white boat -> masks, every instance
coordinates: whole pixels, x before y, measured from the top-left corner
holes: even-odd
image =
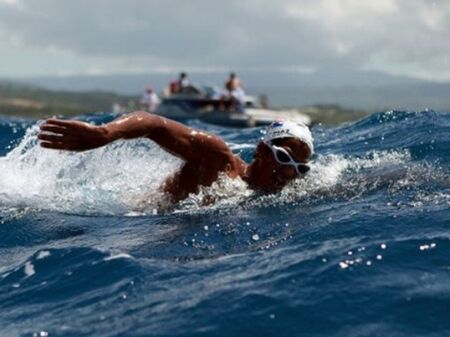
[[[187,93],[172,95],[163,99],[161,103],[156,110],[155,113],[165,117],[183,122],[192,119],[198,119],[207,123],[230,127],[251,127],[269,125],[273,120],[284,119],[288,119],[310,125],[311,121],[310,117],[295,111],[275,110],[267,109],[258,107],[253,97],[247,95],[246,105],[243,112],[236,112],[228,110],[216,88],[212,87],[208,87],[190,86]]]

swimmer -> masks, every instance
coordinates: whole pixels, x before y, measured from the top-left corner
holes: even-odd
[[[218,179],[220,173],[224,172],[231,178],[242,178],[253,189],[268,193],[274,193],[280,190],[293,179],[304,176],[310,169],[308,164],[313,153],[313,138],[307,126],[289,121],[277,121],[270,125],[264,138],[257,146],[254,160],[248,165],[239,156],[234,154],[220,137],[203,132],[198,131],[172,120],[142,111],[136,111],[109,123],[97,126],[78,121],[55,119],[49,119],[40,126],[39,140],[42,147],[52,149],[74,151],[84,151],[101,147],[119,139],[132,139],[142,137],[150,139],[166,151],[184,160],[184,164],[179,171],[165,181],[162,188],[174,202],[184,199],[191,193],[197,193],[199,186],[209,186]]]

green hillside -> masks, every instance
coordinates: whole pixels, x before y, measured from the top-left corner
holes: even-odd
[[[58,115],[70,116],[95,112],[112,111],[112,105],[116,103],[123,107],[127,107],[129,103],[136,101],[136,97],[128,96],[121,96],[113,93],[100,91],[82,92],[52,91],[37,87],[7,82],[0,82],[0,114],[37,118],[43,118]]]

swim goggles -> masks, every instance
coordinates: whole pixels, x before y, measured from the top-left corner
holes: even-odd
[[[277,162],[278,163],[282,165],[287,165],[294,166],[298,175],[303,175],[307,173],[310,169],[310,166],[306,164],[297,162],[294,160],[287,150],[282,147],[277,146],[272,144],[269,142],[265,142],[265,143],[272,151],[275,158]]]

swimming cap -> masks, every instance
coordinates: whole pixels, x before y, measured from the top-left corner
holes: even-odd
[[[313,142],[313,138],[311,133],[309,129],[305,124],[296,122],[279,120],[274,122],[267,128],[266,133],[264,140],[265,142],[269,142],[275,139],[292,137],[293,138],[297,138],[308,146],[312,154],[314,151]]]

